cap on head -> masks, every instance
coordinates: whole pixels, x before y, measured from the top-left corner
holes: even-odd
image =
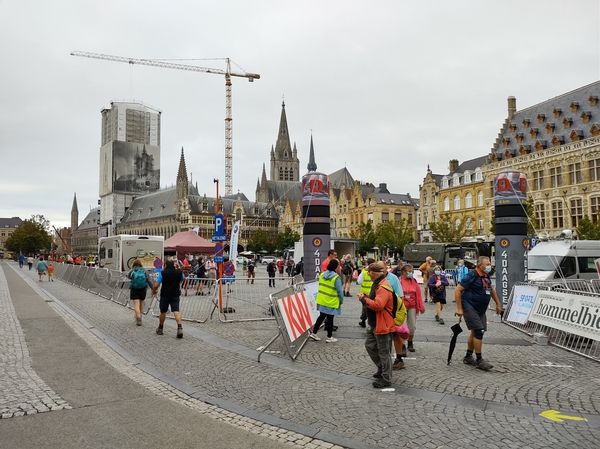
[[[379,263],[375,262],[370,264],[367,269],[370,272],[383,273],[383,271],[384,271],[382,267]]]

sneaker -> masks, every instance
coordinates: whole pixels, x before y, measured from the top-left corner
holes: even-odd
[[[407,357],[407,350],[406,345],[403,344],[402,349],[401,356],[403,357]]]
[[[366,328],[366,324],[365,320],[360,320],[362,321],[358,321],[360,322],[358,323],[360,327],[365,328]]]
[[[469,365],[476,366],[477,364],[476,359],[472,356],[465,356],[463,359],[463,363]]]
[[[338,326],[336,326],[334,325],[332,329],[333,333],[334,332],[338,330]]]
[[[440,325],[444,325],[445,323],[443,319],[441,318],[439,318],[439,321],[438,321]]]
[[[326,339],[326,343],[333,343],[338,341],[337,339],[333,337],[330,337]]]
[[[163,329],[162,327],[158,327],[156,330],[156,333],[159,335],[163,335]]]
[[[318,335],[311,332],[309,335],[309,338],[313,339],[315,341],[319,341],[321,340],[319,336]]]
[[[178,328],[177,331],[176,337],[179,338],[183,338],[183,330],[182,328]]]
[[[489,370],[493,368],[493,365],[483,359],[481,359],[475,362],[477,363],[475,364],[476,368],[483,370]]]
[[[396,359],[393,363],[392,368],[393,370],[397,370],[404,369],[405,367],[404,361]]]
[[[392,383],[388,382],[387,382],[381,379],[379,379],[375,381],[372,384],[374,388],[383,388],[390,387]]]
[[[382,372],[378,371],[379,372],[374,373],[372,377],[377,379],[381,379],[382,377]]]
[[[435,320],[439,322],[440,320],[440,319],[436,314],[435,316]]]
[[[411,352],[415,352],[415,347],[414,349],[413,343],[412,341],[408,341],[408,351]]]
[[[140,317],[136,317],[136,324],[137,326],[141,326],[142,324],[142,318]]]

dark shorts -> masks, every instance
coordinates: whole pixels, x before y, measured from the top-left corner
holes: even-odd
[[[171,298],[160,297],[160,313],[167,313],[170,306],[171,312],[177,312],[179,311],[180,299],[179,297]]]
[[[463,308],[463,316],[466,325],[469,330],[482,330],[487,331],[487,319],[486,314],[479,314],[475,309],[471,308]]]
[[[135,300],[145,300],[147,291],[147,289],[141,289],[134,288],[130,289],[130,299]]]
[[[432,301],[435,303],[447,304],[446,300],[445,298],[433,297],[432,296]]]
[[[279,268],[279,273],[282,274],[283,274],[284,271],[282,267],[280,270]]]

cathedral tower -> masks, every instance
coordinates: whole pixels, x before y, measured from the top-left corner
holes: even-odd
[[[290,181],[299,182],[299,160],[297,156],[297,151],[295,142],[292,150],[291,146],[285,109],[285,104],[283,101],[278,135],[275,147],[271,149],[271,157],[270,180],[275,181]]]

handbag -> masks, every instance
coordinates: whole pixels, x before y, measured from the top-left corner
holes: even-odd
[[[396,332],[396,333],[401,339],[406,340],[410,336],[410,332],[407,324],[406,321],[400,326],[395,326]]]

